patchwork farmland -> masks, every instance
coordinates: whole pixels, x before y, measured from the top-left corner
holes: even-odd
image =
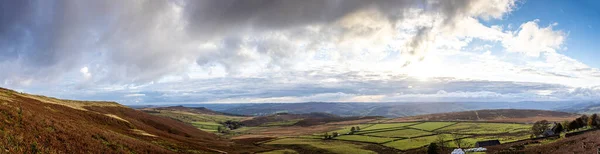
[[[185,122],[201,130],[208,131],[225,138],[231,138],[235,143],[255,145],[270,150],[258,151],[259,152],[272,154],[285,153],[424,153],[431,143],[436,143],[442,153],[448,153],[456,147],[467,148],[475,147],[475,143],[480,141],[497,140],[502,144],[495,147],[489,147],[491,152],[497,152],[504,149],[497,148],[513,145],[524,145],[526,141],[526,147],[540,145],[555,142],[554,138],[530,140],[533,125],[527,119],[547,118],[552,119],[568,119],[577,115],[556,112],[529,110],[493,110],[457,112],[444,114],[424,115],[412,117],[389,118],[381,117],[345,117],[324,113],[295,114],[281,113],[256,117],[231,115],[212,111],[202,108],[192,108],[170,107],[168,108],[147,108],[142,110],[149,113],[174,119]],[[229,129],[228,120],[243,126],[233,129]],[[227,131],[215,131],[224,127]]]
[[[352,145],[356,148],[363,144],[373,144],[402,151],[408,151],[426,146],[433,142],[438,142],[443,141],[447,147],[456,147],[455,140],[460,140],[463,147],[474,147],[475,142],[480,141],[496,139],[503,143],[525,139],[529,138],[529,133],[531,125],[527,124],[505,123],[477,122],[401,122],[397,123],[382,123],[354,125],[361,129],[350,133],[351,126],[346,126],[338,130],[326,132],[329,134],[336,133],[341,134],[329,140],[323,140],[323,134],[315,134],[311,137],[298,138],[292,137],[284,138],[265,143],[269,145],[292,144],[297,144],[308,145],[316,147],[321,147],[324,142],[328,142],[339,141],[336,143],[344,143]],[[293,142],[298,140],[298,144]]]

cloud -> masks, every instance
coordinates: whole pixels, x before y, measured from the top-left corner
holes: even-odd
[[[528,56],[537,57],[542,53],[553,53],[560,49],[565,39],[566,34],[561,31],[554,31],[553,26],[557,25],[557,23],[551,24],[546,27],[540,28],[538,25],[539,20],[533,20],[535,21],[530,21],[521,25],[519,31],[513,32],[513,36],[510,36],[503,41],[503,45],[508,51],[513,52],[519,52],[524,54]]]
[[[570,88],[562,85],[524,82],[511,82],[451,79],[447,78],[433,79],[428,82],[421,82],[417,79],[413,78],[379,79],[372,79],[366,80],[370,75],[351,74],[343,75],[336,78],[345,82],[330,82],[325,84],[306,81],[322,81],[330,75],[316,76],[299,75],[309,73],[300,73],[293,77],[263,79],[259,78],[221,78],[206,80],[191,80],[187,82],[159,83],[138,87],[134,89],[128,88],[117,90],[106,91],[99,93],[75,92],[71,94],[62,93],[65,98],[80,97],[94,100],[100,98],[117,101],[126,104],[135,104],[139,102],[149,104],[206,103],[253,103],[276,102],[297,102],[320,101],[343,102],[406,102],[439,101],[480,101],[484,102],[495,101],[512,101],[535,100],[543,101],[556,100],[568,100],[572,98],[585,99],[585,97],[574,97],[575,93],[570,93]],[[538,93],[538,91],[546,91],[553,92],[552,96]],[[565,94],[557,95],[561,92]]]
[[[92,77],[91,73],[89,71],[88,67],[84,67],[80,69],[80,73],[82,74],[85,79],[88,79]]]
[[[128,94],[123,97],[142,97],[147,95],[144,94],[136,93],[134,94]]]
[[[0,57],[4,62],[2,68],[17,67],[10,76],[1,76],[4,81],[17,82],[21,79],[29,79],[40,82],[47,81],[51,82],[61,79],[65,72],[75,71],[85,65],[101,67],[89,67],[90,71],[95,73],[93,82],[121,84],[130,82],[143,83],[154,81],[169,75],[183,73],[195,63],[221,66],[234,75],[247,65],[261,65],[257,69],[264,67],[275,68],[290,68],[295,61],[303,61],[298,56],[310,56],[325,46],[331,46],[338,49],[337,53],[331,56],[338,56],[339,61],[350,59],[357,60],[360,55],[360,51],[370,47],[369,42],[383,41],[374,52],[388,52],[382,50],[394,36],[387,34],[395,29],[398,23],[417,16],[407,14],[416,12],[424,16],[435,16],[441,21],[433,25],[422,25],[413,36],[405,53],[417,54],[416,58],[405,58],[409,61],[421,59],[420,53],[426,52],[431,41],[435,40],[432,36],[432,29],[454,25],[455,20],[466,17],[499,18],[505,13],[511,11],[515,2],[511,0],[500,0],[492,1],[493,5],[487,5],[489,1],[477,0],[448,1],[422,0],[396,1],[389,0],[367,1],[354,0],[348,1],[275,1],[271,0],[247,1],[218,0],[202,1],[162,1],[103,1],[99,2],[65,1],[3,2],[2,6],[12,6],[1,15],[0,31],[4,34],[0,38],[2,53]],[[362,45],[352,47],[350,53],[344,45],[362,38],[371,38]],[[373,18],[373,24],[359,24],[350,21],[358,17]],[[218,45],[217,50],[205,50],[198,46],[211,42]],[[311,36],[316,33],[323,35]],[[364,34],[376,34],[370,36]]]
[[[474,99],[516,100],[535,99],[550,99],[532,91],[565,92],[558,99],[573,98],[564,90],[589,84],[598,84],[599,71],[557,52],[562,48],[567,35],[560,30],[554,30],[555,23],[541,28],[536,20],[524,23],[515,32],[502,28],[506,25],[488,25],[482,20],[500,20],[516,7],[515,0],[460,0],[456,1],[436,0],[380,0],[370,1],[356,0],[334,1],[309,0],[295,1],[262,0],[248,1],[224,0],[186,1],[122,1],[68,1],[0,2],[2,6],[10,6],[0,17],[0,70],[7,73],[0,74],[0,84],[13,88],[21,88],[50,95],[93,100],[109,99],[129,103],[187,102],[352,101],[411,101],[428,98],[461,100]],[[531,57],[513,56],[517,52]],[[61,90],[52,87],[68,87]],[[500,46],[510,53],[504,53]]]

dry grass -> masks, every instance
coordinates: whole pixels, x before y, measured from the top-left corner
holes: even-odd
[[[109,117],[115,118],[115,119],[123,121],[128,123],[130,122],[116,115],[112,114],[103,114]]]
[[[570,137],[547,141],[541,140],[534,141],[530,140],[522,141],[494,146],[488,147],[489,153],[532,153],[555,154],[565,154],[569,153],[584,154],[597,154],[597,148],[600,147],[600,131],[596,130],[597,131],[592,131],[579,135]],[[547,144],[539,144],[544,142],[547,142]]]
[[[44,103],[54,104],[66,106],[74,109],[83,110],[87,110],[83,107],[90,106],[97,106],[116,107],[126,107],[115,102],[92,101],[83,101],[67,100],[63,100],[51,97],[49,97],[38,95],[33,95],[21,93],[19,93],[15,95],[19,96],[37,100]]]
[[[144,136],[157,137],[156,135],[150,134],[142,130],[136,129],[132,129],[133,132],[137,134],[144,135]]]
[[[48,97],[24,94],[9,90],[0,88],[1,97],[0,104],[0,153],[135,153],[197,153],[244,152],[251,153],[266,150],[257,146],[238,144],[221,138],[213,134],[201,131],[190,125],[172,119],[155,116],[120,105],[116,103],[63,100]]]

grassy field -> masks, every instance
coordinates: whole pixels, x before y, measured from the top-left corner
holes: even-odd
[[[382,129],[391,128],[404,127],[404,126],[416,124],[417,123],[413,123],[409,122],[407,123],[388,123],[380,124],[376,124],[372,126],[361,129],[363,131],[373,130]]]
[[[432,131],[439,128],[453,124],[457,123],[455,122],[425,122],[427,123],[423,123],[415,125],[410,126],[410,127],[425,130]]]
[[[304,146],[308,145],[313,148],[322,149],[335,153],[352,153],[373,152],[368,150],[363,151],[359,150],[366,144],[375,144],[386,147],[405,151],[423,147],[433,142],[437,141],[439,136],[443,137],[447,147],[457,147],[452,140],[458,139],[463,142],[463,147],[473,147],[477,141],[494,140],[498,140],[503,143],[525,139],[529,137],[529,131],[532,125],[524,124],[498,123],[453,122],[408,122],[404,123],[375,123],[340,126],[338,130],[328,131],[330,135],[334,132],[338,132],[341,135],[330,140],[322,140],[324,132],[303,137],[279,139],[266,144],[295,145]],[[345,135],[350,131],[350,127],[360,126],[362,129],[353,133],[352,135]],[[274,153],[279,153],[292,152],[283,150],[284,151],[270,151]],[[335,145],[331,143],[338,143],[341,145]],[[303,153],[300,150],[294,152]],[[364,144],[361,146],[356,144]],[[283,148],[290,149],[288,147]]]
[[[198,128],[204,131],[215,132],[217,131],[219,126],[223,126],[222,125],[217,123],[211,122],[192,122],[191,124],[197,128]]]
[[[434,134],[430,132],[413,129],[403,129],[401,130],[387,131],[383,132],[371,133],[365,135],[368,135],[384,137],[395,137],[408,138],[420,136]]]
[[[358,125],[353,125],[345,126],[337,130],[331,131],[328,133],[338,132],[336,133],[344,134],[349,133],[351,131],[351,127],[357,127],[357,126],[361,128],[366,128],[372,125],[373,124],[362,124]]]
[[[337,137],[334,139],[341,140],[355,141],[364,142],[377,143],[381,143],[391,141],[395,138],[374,137],[370,136],[354,135],[343,135],[338,137]]]
[[[402,150],[406,150],[416,148],[422,147],[431,143],[432,142],[433,142],[438,138],[437,135],[432,136],[422,137],[418,138],[406,139],[390,142],[382,145],[386,146],[391,147]],[[439,134],[441,135],[448,139],[452,138],[452,136],[448,134]]]
[[[467,134],[493,134],[504,133],[502,134],[511,133],[526,132],[530,130],[532,125],[517,124],[495,123],[472,123],[464,122],[437,130],[439,132],[447,132]]]
[[[354,133],[356,135],[344,135],[334,138],[338,140],[365,142],[375,143],[401,150],[407,150],[422,147],[436,141],[441,134],[449,147],[455,147],[455,143],[450,141],[455,139],[452,134],[461,134],[456,136],[463,141],[465,146],[469,147],[473,147],[475,142],[480,141],[497,139],[502,143],[524,139],[528,138],[528,131],[532,125],[520,124],[498,123],[483,123],[461,122],[423,122],[419,123],[399,123],[375,124],[359,131]]]
[[[365,154],[376,154],[376,152],[368,150],[362,149],[365,145],[360,144],[356,144],[339,141],[331,140],[323,141],[325,140],[315,139],[309,139],[289,138],[285,138],[266,143],[264,144],[273,145],[307,145],[311,148],[314,148],[324,150],[335,153],[342,153]]]

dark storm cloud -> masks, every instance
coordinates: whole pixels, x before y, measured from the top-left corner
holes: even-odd
[[[211,0],[207,1],[186,1],[185,6],[185,17],[189,19],[190,29],[197,34],[202,35],[226,32],[235,32],[241,30],[254,29],[252,30],[278,29],[302,26],[310,24],[321,24],[330,23],[350,13],[367,8],[373,8],[379,10],[385,14],[389,14],[388,18],[397,18],[399,14],[403,13],[404,9],[426,3],[426,1],[406,0],[402,1],[388,0],[362,1],[364,0],[333,0],[329,1],[315,0],[290,1],[272,0],[257,0],[249,1],[227,0]]]

